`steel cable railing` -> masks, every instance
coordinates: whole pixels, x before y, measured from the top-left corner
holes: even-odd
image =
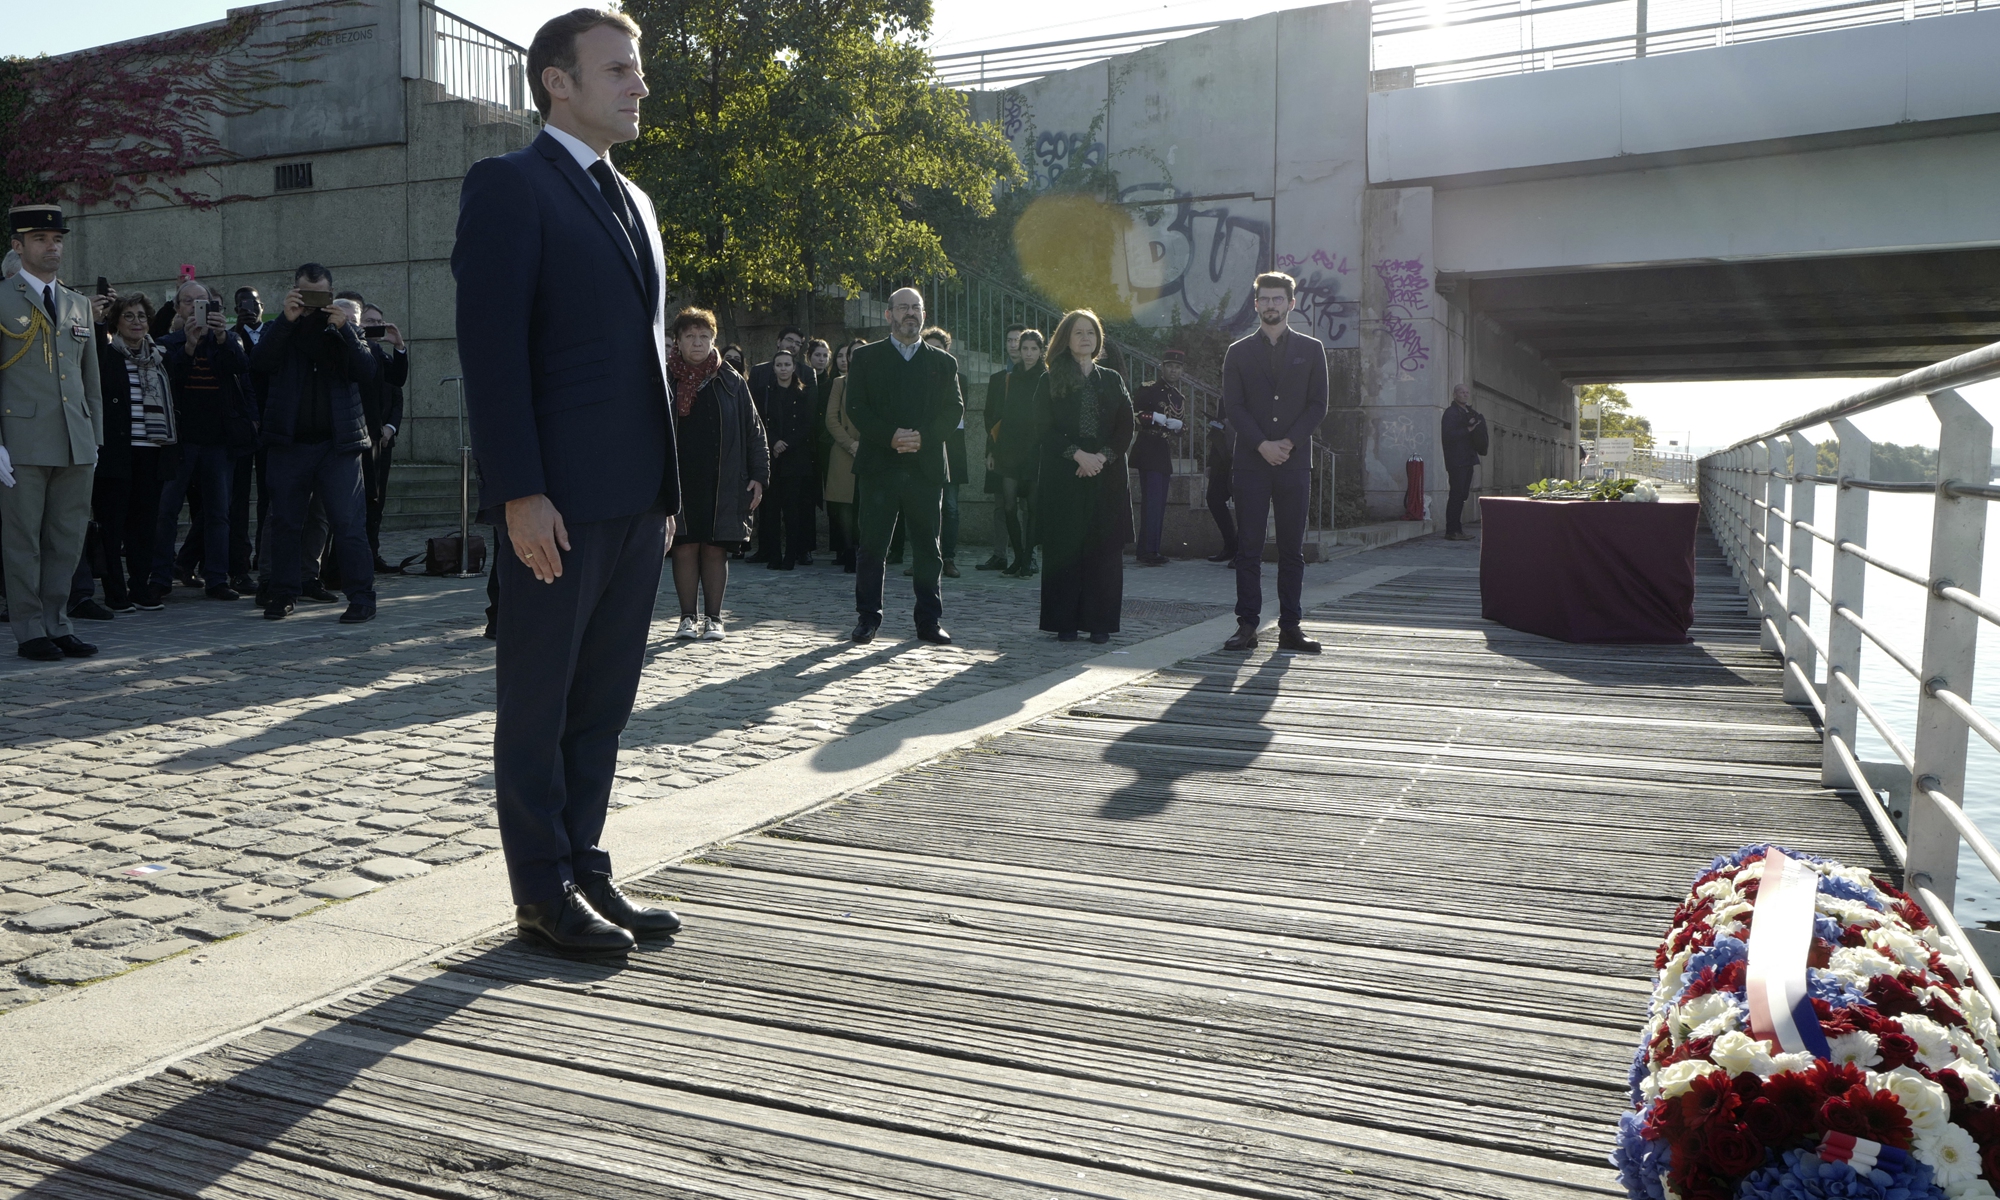
[[[2000,625],[2000,607],[1980,596],[1988,504],[2000,496],[1991,479],[1993,427],[1953,389],[2000,377],[2000,342],[1873,387],[1700,460],[1698,486],[1705,514],[1757,617],[1761,647],[1782,659],[1785,697],[1818,713],[1823,731],[1822,783],[1856,793],[1919,902],[1967,959],[1982,994],[2000,1012],[2000,991],[1953,913],[1962,845],[2000,882],[2000,852],[1964,811],[1968,744],[1973,734],[2000,752],[2000,727],[1972,703],[1975,655],[1982,622]],[[1936,484],[1871,479],[1872,442],[1848,419],[1886,404],[1926,397],[1940,423]],[[1927,569],[1916,570],[1866,546],[1870,494],[1928,494],[1934,498]],[[1925,591],[1923,646],[1913,654],[1895,644],[1884,629],[1864,618],[1865,582],[1870,568]],[[1907,744],[1860,690],[1862,646],[1871,644],[1909,675],[1917,690],[1916,736]],[[1840,459],[1832,475],[1819,466],[1820,449],[1802,431],[1830,424]],[[1857,731],[1864,719],[1892,752],[1894,762],[1863,761]],[[1830,533],[1813,512],[1821,486],[1833,487],[1836,511]],[[1832,552],[1830,581],[1823,587],[1812,569],[1819,544]],[[1811,627],[1815,600],[1826,606],[1825,637]]]

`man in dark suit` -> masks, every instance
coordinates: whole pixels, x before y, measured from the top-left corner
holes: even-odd
[[[1464,384],[1454,385],[1452,401],[1441,418],[1441,438],[1449,488],[1446,510],[1446,540],[1473,540],[1463,530],[1462,513],[1470,491],[1473,471],[1478,466],[1484,443],[1485,418],[1470,406],[1470,389]]]
[[[940,521],[944,486],[950,479],[945,442],[965,415],[955,357],[922,341],[925,302],[914,288],[894,291],[888,301],[889,337],[851,352],[846,396],[847,414],[861,436],[853,468],[860,486],[856,597],[859,619],[851,638],[858,643],[872,642],[882,620],[884,562],[899,521],[907,526],[916,597],[915,618],[919,639],[936,644],[952,643],[942,626]]]
[[[1259,330],[1228,347],[1223,366],[1223,414],[1236,438],[1232,480],[1238,530],[1236,559],[1238,631],[1225,642],[1225,650],[1240,651],[1256,647],[1261,619],[1261,566],[1268,512],[1276,518],[1281,650],[1318,654],[1322,647],[1302,633],[1303,544],[1310,485],[1311,437],[1328,410],[1329,386],[1324,347],[1316,338],[1288,329],[1287,318],[1295,303],[1295,280],[1287,274],[1273,272],[1257,276],[1254,300]]]
[[[528,52],[528,78],[546,127],[529,147],[476,163],[465,178],[452,265],[458,288],[457,331],[474,447],[481,468],[483,519],[500,527],[495,568],[506,596],[497,619],[495,773],[499,826],[522,935],[568,956],[622,955],[640,936],[670,934],[681,925],[674,913],[636,904],[616,887],[601,839],[619,742],[634,702],[661,569],[681,504],[665,360],[664,261],[650,199],[615,171],[606,157],[611,146],[637,138],[643,96],[636,23],[618,13],[580,8],[542,25]]]

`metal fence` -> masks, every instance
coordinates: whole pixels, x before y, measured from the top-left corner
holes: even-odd
[[[1550,3],[1524,3],[1519,0],[1376,0],[1373,4],[1373,68],[1378,72],[1408,71],[1417,85],[1551,69],[1977,10],[1981,0],[1840,0],[1834,3],[1749,4],[1731,0],[1556,0]]]
[[[2000,853],[1962,810],[1970,733],[2000,750],[2000,729],[1971,704],[1975,652],[1982,622],[2000,623],[2000,609],[1980,597],[1988,503],[2000,497],[1991,479],[1993,427],[1953,389],[2000,376],[2000,342],[1881,384],[1700,460],[1700,493],[1705,514],[1760,619],[1762,646],[1783,659],[1785,696],[1819,714],[1824,732],[1823,783],[1857,792],[1920,903],[1966,954],[1984,997],[2000,1011],[2000,991],[1952,914],[1961,842],[2000,880]],[[1848,418],[1894,402],[1925,396],[1940,424],[1937,483],[1884,482],[1870,478],[1872,443]],[[1874,492],[1922,493],[1935,497],[1927,564],[1922,570],[1867,546],[1869,497]],[[1871,567],[1926,594],[1922,647],[1895,646],[1863,616],[1866,569]],[[1917,691],[1915,743],[1906,745],[1859,689],[1863,639],[1879,648]],[[1802,431],[1830,424],[1839,448],[1836,474],[1821,472],[1818,448]],[[1865,719],[1895,756],[1893,763],[1861,761],[1856,732]],[[1815,512],[1819,485],[1837,487],[1832,529]],[[1814,580],[1813,559],[1822,544],[1833,554],[1829,588]],[[1810,626],[1815,599],[1829,607],[1824,641]]]
[[[1015,323],[1052,335],[1064,312],[1047,302],[962,268],[956,276],[935,278],[921,286],[930,320],[952,332],[955,350],[970,349],[982,352],[998,364],[1006,361],[1006,329]],[[1221,417],[1221,394],[1218,384],[1187,374],[1179,387],[1190,403],[1183,431],[1169,436],[1180,473],[1206,475],[1209,469],[1207,422]],[[1315,438],[1312,462],[1312,499],[1307,526],[1311,532],[1334,529],[1334,455],[1323,439]],[[1160,359],[1113,337],[1111,343],[1130,388],[1135,391],[1158,378]],[[1192,488],[1189,493],[1189,507],[1203,508],[1204,500]]]
[[[1219,23],[1209,22],[1018,45],[932,55],[939,83],[946,87],[980,89],[1025,81],[1149,47],[1171,39],[1216,28]]]
[[[420,5],[423,78],[441,84],[450,96],[481,101],[518,111],[529,107],[526,85],[527,50],[494,33],[426,2]]]
[[[1650,449],[1635,448],[1624,466],[1625,473],[1643,478],[1691,486],[1695,483],[1697,470],[1695,457],[1689,453],[1663,452]]]

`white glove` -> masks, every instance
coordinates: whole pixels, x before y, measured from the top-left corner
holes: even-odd
[[[1159,427],[1167,427],[1170,419],[1163,413],[1159,412],[1150,413],[1151,423]]]
[[[0,445],[0,486],[13,487],[16,483],[16,478],[12,468],[11,457],[4,445]]]
[[[1163,423],[1170,432],[1177,432],[1184,428],[1184,422],[1178,419],[1172,418],[1166,418]]]

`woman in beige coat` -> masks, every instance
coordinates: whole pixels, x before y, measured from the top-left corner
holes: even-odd
[[[854,456],[859,446],[859,432],[848,418],[844,396],[849,355],[854,348],[867,344],[866,339],[857,338],[840,348],[836,355],[834,367],[836,374],[828,394],[825,422],[833,444],[829,451],[824,493],[830,522],[845,535],[840,542],[845,548],[837,560],[847,573],[855,572],[856,520],[856,480],[853,470]]]

